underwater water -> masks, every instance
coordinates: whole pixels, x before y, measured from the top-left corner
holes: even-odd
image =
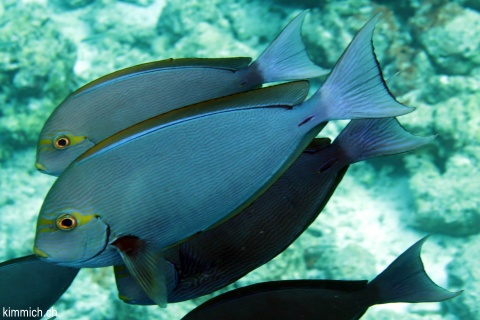
[[[289,1],[285,0],[194,0],[186,2],[163,0],[0,0],[0,261],[32,254],[36,221],[43,199],[56,178],[39,172],[34,168],[37,139],[44,122],[57,105],[71,92],[92,80],[119,69],[146,62],[174,57],[257,57],[291,19],[303,9],[311,8],[303,26],[304,40],[312,60],[322,68],[331,68],[360,27],[378,12],[383,12],[376,27],[373,42],[387,84],[399,102],[418,109],[413,113],[398,118],[407,130],[419,135],[437,135],[432,144],[409,153],[370,160],[352,165],[324,210],[304,234],[280,255],[233,284],[214,294],[184,302],[169,304],[165,310],[155,306],[130,306],[118,299],[112,268],[82,269],[70,288],[53,307],[58,313],[57,319],[178,319],[201,303],[222,292],[257,282],[285,279],[372,279],[409,246],[427,234],[432,234],[421,252],[426,271],[437,284],[451,291],[466,290],[459,296],[443,303],[391,304],[371,307],[362,319],[480,319],[479,295],[480,289],[480,175],[478,168],[480,156],[480,5],[475,0],[404,0]],[[320,136],[335,137],[346,122],[331,122]],[[318,86],[324,78],[313,82]]]

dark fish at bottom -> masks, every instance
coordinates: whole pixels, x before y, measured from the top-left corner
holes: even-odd
[[[416,303],[421,302],[435,302],[442,301],[456,297],[461,292],[450,292],[438,286],[429,278],[424,269],[420,256],[421,247],[428,237],[424,237],[399,256],[396,260],[373,280],[362,287],[362,283],[357,281],[301,280],[268,282],[253,285],[231,291],[216,297],[201,305],[186,315],[183,320],[221,319],[238,320],[265,319],[286,320],[296,319],[313,320],[352,320],[361,318],[368,308],[373,305],[400,302]]]

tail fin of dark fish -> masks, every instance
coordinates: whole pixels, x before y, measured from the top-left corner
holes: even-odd
[[[171,271],[174,267],[167,261],[163,257],[161,253],[155,250],[142,240],[133,236],[125,236],[115,240],[112,244],[119,252],[131,276],[135,279],[138,284],[155,303],[161,307],[166,307],[168,295],[167,278]]]
[[[305,10],[292,20],[261,55],[252,65],[256,67],[265,82],[274,82],[292,80],[300,80],[318,77],[327,74],[329,71],[316,66],[309,58],[302,40],[301,33],[301,27],[308,10]]]
[[[337,137],[333,143],[334,145],[338,145],[346,156],[348,157],[349,163],[353,163],[376,157],[401,153],[411,151],[431,142],[435,136],[427,137],[422,137],[414,135],[405,130],[395,118],[380,118],[378,119],[362,119],[352,120]]]
[[[375,55],[372,41],[373,31],[378,19],[378,14],[368,22],[357,34],[339,59],[325,82],[315,94],[306,103],[312,103],[316,106],[317,114],[322,121],[328,120],[389,117],[396,116],[411,112],[415,109],[405,106],[396,101],[390,92],[383,78],[382,73]]]
[[[417,242],[404,252],[368,285],[368,290],[375,290],[379,300],[374,303],[379,304],[402,302],[413,303],[424,302],[438,302],[453,298],[459,295],[463,291],[455,292],[450,292],[435,284],[428,276],[425,271],[420,255],[421,249],[428,236],[426,236]]]

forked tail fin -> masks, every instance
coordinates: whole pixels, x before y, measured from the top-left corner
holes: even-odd
[[[373,49],[372,39],[374,28],[378,18],[378,14],[368,22],[357,34],[337,62],[329,76],[317,92],[305,103],[312,104],[319,121],[324,121],[340,119],[379,118],[397,116],[411,112],[415,109],[405,106],[396,101],[388,89],[384,80]]]
[[[301,27],[308,10],[305,10],[292,20],[261,55],[251,66],[255,66],[261,75],[265,83],[270,82],[286,81],[291,80],[300,80],[318,77],[327,74],[329,71],[316,66],[310,59],[306,51],[301,35]]]
[[[428,236],[418,241],[403,253],[380,274],[368,284],[368,290],[376,290],[379,299],[374,304],[381,304],[399,302],[415,303],[422,302],[438,302],[453,298],[459,295],[463,291],[455,292],[450,292],[435,284],[428,276],[425,271],[420,255],[422,246]]]
[[[396,118],[365,119],[360,119],[352,120],[337,137],[332,144],[337,145],[342,149],[344,154],[348,157],[349,163],[353,163],[376,157],[401,153],[411,151],[429,143],[435,138],[434,136],[426,137],[415,136],[404,129]]]

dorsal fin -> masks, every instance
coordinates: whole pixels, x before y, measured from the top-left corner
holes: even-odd
[[[191,119],[203,117],[209,114],[214,114],[229,111],[268,107],[277,107],[288,108],[296,105],[300,103],[306,98],[309,89],[309,85],[308,81],[298,81],[249,91],[206,101],[170,111],[139,123],[119,132],[100,142],[88,150],[76,159],[73,163],[77,163],[94,155],[99,154],[112,149],[127,142],[156,131],[162,128]]]
[[[72,93],[72,96],[98,88],[108,83],[124,78],[154,71],[161,69],[188,68],[210,68],[223,69],[235,71],[248,66],[253,58],[247,57],[234,57],[232,58],[189,58],[173,59],[173,58],[157,61],[141,64],[116,71],[101,77],[83,86]]]

